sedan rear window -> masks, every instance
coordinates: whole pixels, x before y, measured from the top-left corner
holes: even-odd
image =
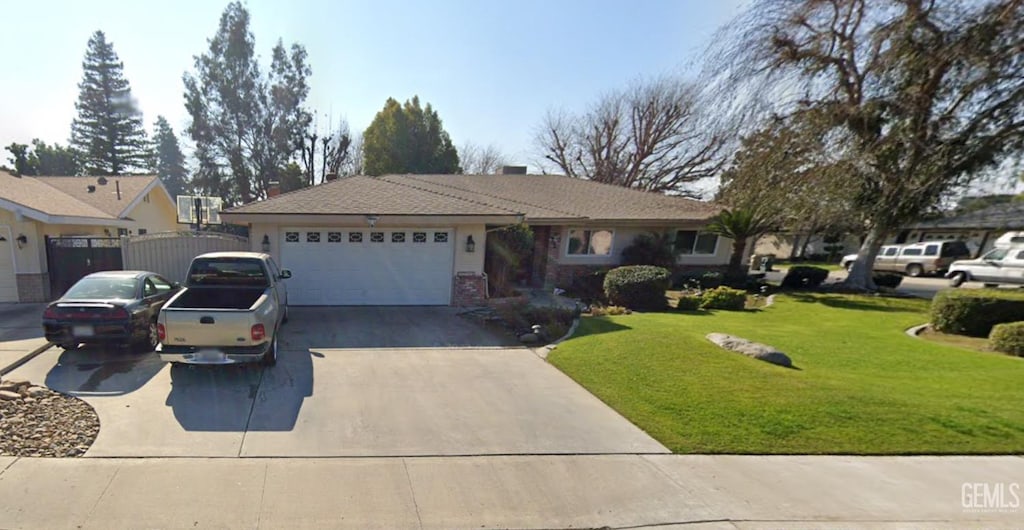
[[[134,278],[112,277],[96,277],[92,278],[84,278],[71,287],[62,298],[72,300],[103,299],[134,299],[138,290],[138,280]]]

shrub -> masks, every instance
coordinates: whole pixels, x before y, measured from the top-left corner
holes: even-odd
[[[592,316],[614,316],[626,314],[630,314],[631,312],[628,308],[612,305],[614,306],[592,306],[590,312]]]
[[[1018,356],[1024,357],[1024,321],[993,325],[989,338],[989,342],[990,346],[993,350]]]
[[[621,251],[621,265],[651,265],[660,267],[671,268],[675,265],[675,254],[672,241],[667,234],[650,233],[638,235],[631,244]]]
[[[663,309],[666,305],[665,292],[669,286],[670,273],[667,269],[660,267],[640,265],[618,267],[608,272],[604,281],[604,291],[609,301],[615,305],[620,305],[638,310],[656,310]]]
[[[697,295],[682,295],[678,300],[677,309],[681,311],[695,311],[701,308],[702,301],[702,297]]]
[[[876,286],[881,287],[885,287],[895,289],[901,284],[903,278],[902,274],[879,272],[875,272],[873,275],[873,280]]]
[[[739,310],[743,310],[746,302],[746,293],[745,291],[724,286],[721,286],[714,289],[706,291],[701,295],[701,308],[706,309]]]
[[[500,297],[505,296],[514,296],[514,290],[512,285],[522,274],[528,264],[528,259],[533,250],[534,236],[531,228],[523,223],[503,228],[490,233],[486,239],[487,251],[485,255],[486,264],[485,268],[488,273],[492,296]]]
[[[781,284],[782,287],[795,289],[819,287],[827,278],[829,273],[827,269],[810,266],[794,266],[789,269]]]
[[[603,303],[607,302],[604,291],[604,281],[607,274],[607,269],[598,271],[575,277],[572,284],[569,288],[567,294],[588,304]]]
[[[719,271],[709,270],[703,271],[692,271],[676,274],[671,285],[675,288],[691,288],[710,289],[722,285],[724,278],[723,273]]]
[[[1001,292],[993,290],[971,290],[963,291],[945,290],[939,292],[933,299],[931,307],[931,323],[935,329],[942,332],[981,337],[987,337],[995,325],[1019,321],[1024,312],[1024,295],[1012,292]]]

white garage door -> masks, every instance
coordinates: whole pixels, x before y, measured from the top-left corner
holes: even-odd
[[[14,262],[13,247],[14,243],[11,230],[6,226],[0,226],[0,302],[17,302],[18,298]]]
[[[449,305],[454,254],[454,229],[400,229],[284,228],[281,233],[282,267],[292,270],[293,277],[287,282],[290,305]]]

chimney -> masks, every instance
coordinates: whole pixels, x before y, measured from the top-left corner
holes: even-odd
[[[499,174],[504,175],[527,175],[527,166],[502,166],[500,170]]]
[[[280,189],[280,185],[279,181],[270,181],[268,184],[267,194],[267,198],[270,199],[276,197],[280,194],[281,190]]]
[[[97,186],[89,184],[91,185],[87,185],[87,189],[88,193],[93,193],[96,191],[96,187]]]
[[[325,175],[325,182],[330,182],[338,179],[338,174],[335,172],[330,172]]]

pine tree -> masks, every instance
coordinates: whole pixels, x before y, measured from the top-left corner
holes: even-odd
[[[72,124],[71,145],[79,154],[85,173],[95,175],[118,175],[147,167],[149,154],[148,144],[141,117],[132,98],[130,85],[123,75],[123,65],[102,31],[96,31],[89,40],[83,65],[83,77],[79,87],[80,92],[76,108],[78,114]]]
[[[437,113],[429,103],[421,108],[419,98],[415,96],[401,105],[394,98],[388,98],[383,109],[379,111],[363,135],[364,168],[366,173],[374,176],[391,173],[435,174],[451,174],[461,172],[459,156]]]
[[[159,177],[172,196],[180,195],[184,193],[188,185],[187,180],[187,171],[185,165],[185,159],[176,136],[168,121],[163,116],[159,116],[154,124],[153,148],[154,152],[152,169]]]

